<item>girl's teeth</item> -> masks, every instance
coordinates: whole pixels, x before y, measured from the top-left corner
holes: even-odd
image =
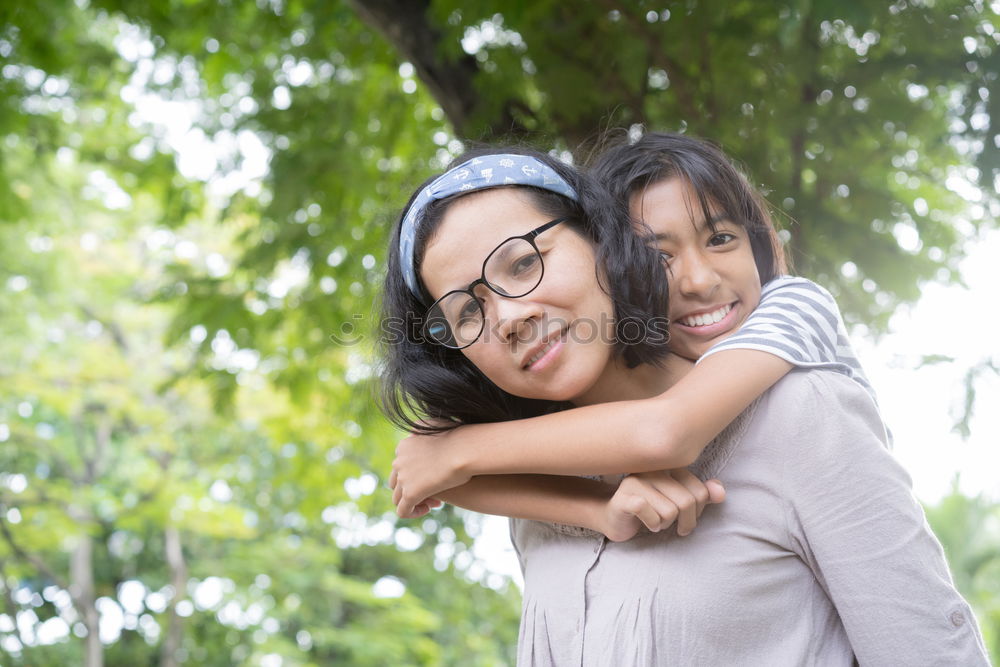
[[[731,305],[727,305],[709,314],[692,316],[684,319],[680,322],[687,326],[703,326],[716,323],[725,317],[731,309]]]

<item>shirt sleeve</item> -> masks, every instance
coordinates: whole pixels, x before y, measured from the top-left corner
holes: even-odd
[[[912,491],[910,478],[882,444],[885,436],[876,408],[856,383],[834,372],[794,373],[775,387],[770,400],[780,400],[782,431],[790,437],[781,451],[782,481],[786,488],[785,518],[791,548],[800,554],[829,595],[840,616],[860,665],[989,665],[987,653],[972,610],[953,585],[941,545],[934,536]]]
[[[832,370],[847,376],[859,383],[877,404],[876,392],[864,372],[850,341],[838,306],[832,295],[820,285],[802,277],[780,276],[763,286],[759,304],[737,332],[710,348],[699,360],[721,351],[735,349],[749,349],[771,353],[799,368]]]
[[[805,367],[827,367],[845,365],[839,354],[842,345],[849,344],[846,338],[840,312],[836,302],[827,290],[804,278],[782,276],[768,283],[762,291],[760,303],[736,333],[712,347],[703,357],[728,349],[756,349],[772,353],[796,366]]]

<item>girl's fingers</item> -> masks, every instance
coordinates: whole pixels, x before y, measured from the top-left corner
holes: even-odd
[[[414,512],[417,505],[409,501],[405,501],[401,498],[401,504],[398,508],[404,511],[401,515],[405,518],[411,518]]]
[[[642,505],[634,515],[652,532],[658,532],[660,524],[660,519],[656,512],[647,503],[642,503]]]
[[[413,510],[402,518],[418,518],[427,514],[430,512],[431,508],[430,504],[427,502],[422,502],[414,506]]]
[[[683,469],[671,471],[671,475],[690,492],[696,503],[696,517],[699,517],[710,499],[710,493],[705,483],[688,470]]]
[[[709,503],[716,504],[723,502],[726,496],[726,491],[724,486],[720,480],[716,479],[709,479],[705,483],[710,495]]]
[[[636,515],[651,531],[656,532],[668,528],[678,519],[679,509],[669,496],[650,479],[644,476],[629,477],[630,489],[632,496],[631,502],[639,509],[644,509],[642,515],[637,510]],[[672,479],[666,478],[671,484],[677,484]]]
[[[697,522],[698,512],[698,503],[691,491],[682,483],[672,478],[665,478],[653,483],[656,489],[678,508],[676,521],[678,535],[685,536],[693,530]]]
[[[389,489],[395,489],[396,484],[397,480],[397,473],[394,468],[391,472],[388,482]]]
[[[654,473],[631,475],[621,483],[627,485],[626,494],[620,500],[620,509],[635,517],[652,532],[658,532],[676,523],[678,535],[685,536],[692,532],[702,511],[707,504],[722,502],[725,497],[725,490],[720,481],[713,479],[704,483],[694,475],[685,469]]]
[[[654,532],[668,528],[678,519],[679,511],[677,507],[672,501],[657,490],[652,489],[647,499],[649,505],[658,519],[658,523],[656,528],[650,527],[647,523],[647,527]]]
[[[649,494],[648,489],[636,489],[634,493],[625,499],[623,506],[625,511],[635,517],[652,532],[657,532],[670,524],[670,522],[664,523],[665,518],[659,509],[653,506],[653,501],[658,497],[662,502],[662,496],[655,492]]]
[[[436,498],[431,497],[415,502],[402,498],[400,502],[406,505],[408,509],[405,514],[399,514],[405,518],[416,518],[425,515],[431,510],[441,506],[444,502]]]

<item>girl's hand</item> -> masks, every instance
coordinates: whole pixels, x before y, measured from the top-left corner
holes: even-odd
[[[437,435],[420,435],[412,434],[399,442],[388,485],[393,489],[393,502],[397,507],[397,514],[404,518],[414,518],[427,513],[431,507],[425,506],[437,494],[468,482],[471,476],[461,471],[456,456],[452,453],[453,447],[450,432]]]
[[[703,482],[686,469],[633,474],[624,478],[605,508],[605,529],[601,531],[612,541],[625,541],[635,536],[644,524],[650,531],[655,532],[668,528],[676,522],[678,535],[685,536],[693,530],[701,513],[707,504],[722,502],[726,496],[722,483],[714,479]]]
[[[417,504],[411,513],[400,518],[419,518],[429,513],[432,509],[436,509],[444,504],[441,500],[434,498],[430,498]]]

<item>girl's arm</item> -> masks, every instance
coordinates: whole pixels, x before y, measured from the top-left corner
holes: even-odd
[[[475,511],[583,527],[603,534],[613,541],[623,541],[631,538],[644,526],[655,533],[676,523],[678,534],[687,536],[692,530],[706,505],[723,502],[726,493],[717,479],[703,483],[687,470],[657,472],[627,476],[617,487],[587,478],[545,475],[495,475],[475,477],[465,484],[445,491],[439,498],[453,504]]]
[[[409,436],[398,445],[391,478],[400,515],[409,515],[420,501],[463,483],[477,475],[527,473],[558,475],[591,475],[641,472],[686,467],[695,461],[705,446],[752,402],[792,368],[792,364],[768,352],[737,349],[713,354],[691,370],[664,394],[648,399],[599,404],[519,421],[464,426],[439,436]],[[479,511],[504,514],[487,508]]]
[[[472,475],[523,472],[557,474],[604,474],[653,470],[689,466],[713,438],[744,409],[793,367],[832,369],[851,377],[875,396],[852,351],[837,304],[828,291],[806,279],[784,276],[766,284],[759,305],[737,333],[709,350],[696,367],[664,394],[653,398],[592,406],[516,422],[467,426],[439,436],[411,436],[400,443],[392,475],[398,482],[398,511],[405,516],[423,499],[468,480]]]
[[[578,526],[600,532],[605,528],[602,515],[605,506],[614,493],[614,487],[597,480],[580,477],[549,475],[491,475],[475,477],[461,485],[447,490],[435,497],[451,504],[482,513]]]

